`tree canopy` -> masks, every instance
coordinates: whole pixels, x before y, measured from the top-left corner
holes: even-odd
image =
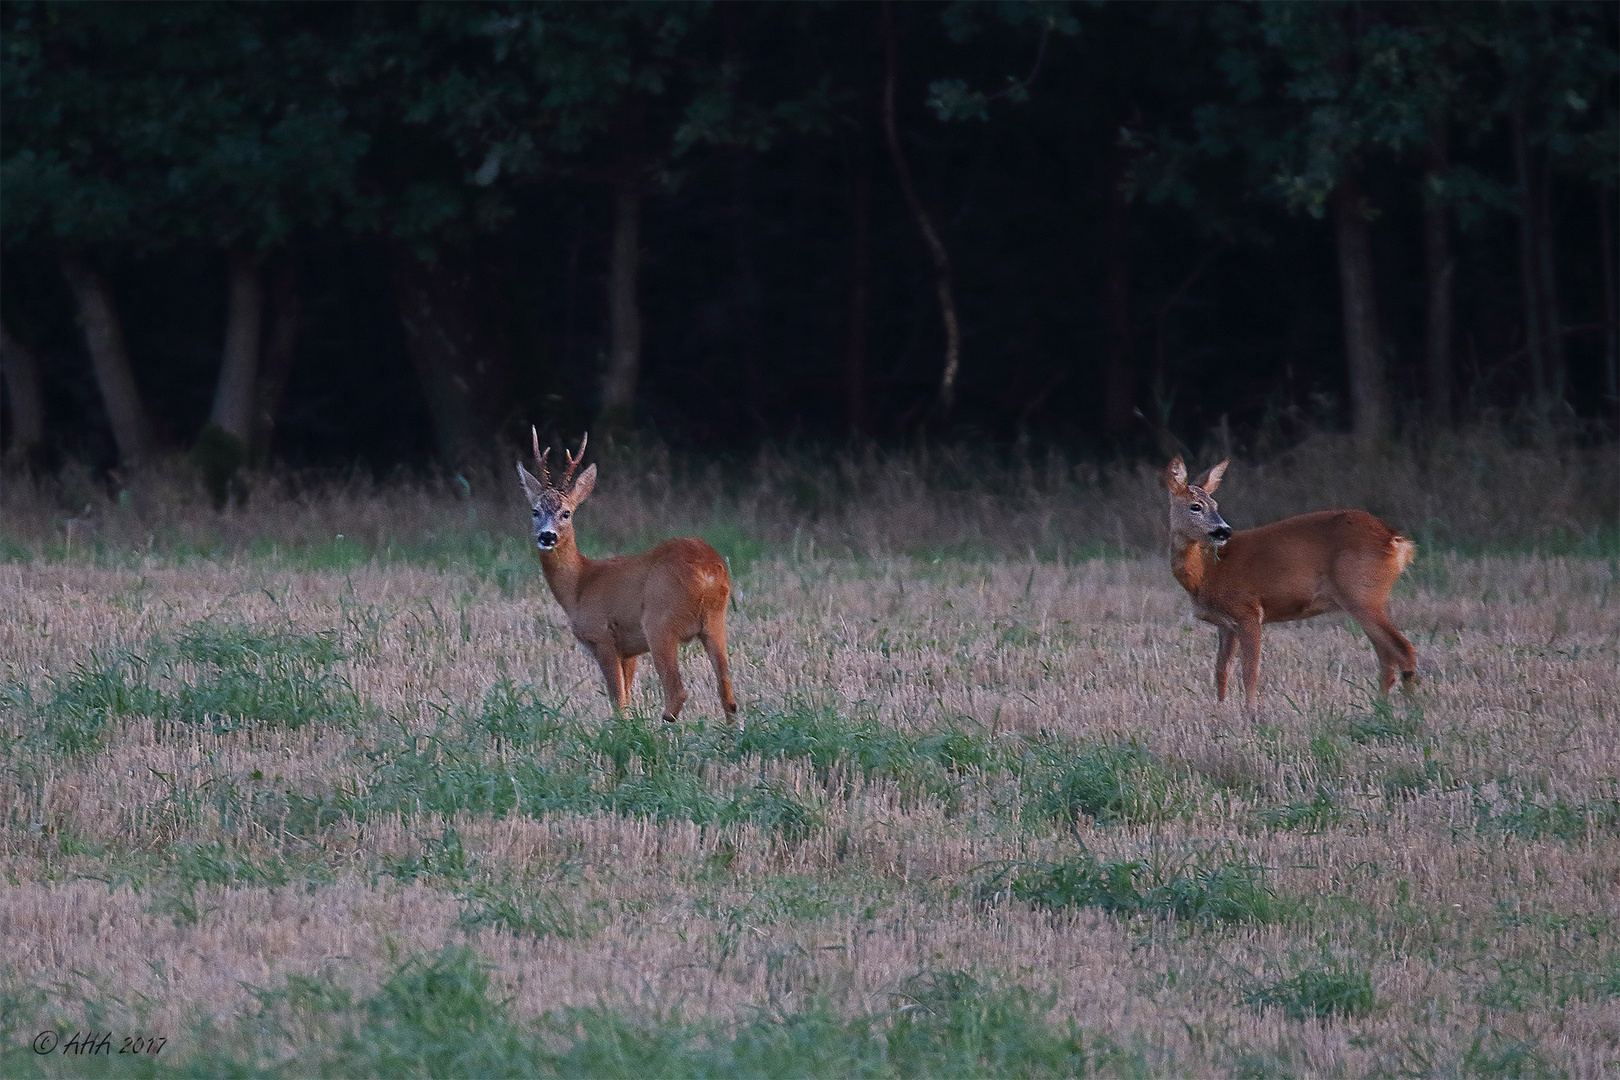
[[[1045,440],[1098,453],[1157,452],[1220,427],[1255,445],[1316,426],[1353,428],[1369,447],[1409,427],[1504,417],[1612,434],[1617,397],[1615,302],[1617,23],[1613,5],[1570,3],[847,4],[621,3],[48,4],[0,3],[0,220],[6,438],[106,465],[148,443],[187,447],[209,421],[254,439],[242,404],[256,392],[271,453],[294,463],[459,461],[537,423],[576,431],[594,422],[716,451],[781,438],[912,438],[926,418],[935,434]]]

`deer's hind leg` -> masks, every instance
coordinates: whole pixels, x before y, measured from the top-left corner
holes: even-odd
[[[1335,599],[1341,608],[1359,624],[1367,635],[1379,658],[1382,690],[1387,694],[1399,673],[1405,690],[1415,681],[1415,655],[1412,645],[1394,626],[1387,614],[1388,597],[1400,571],[1396,564],[1385,558],[1357,554],[1341,558],[1336,570],[1339,582]]]
[[[1382,691],[1387,694],[1393,686],[1398,672],[1401,678],[1403,690],[1411,687],[1415,681],[1415,653],[1411,644],[1396,628],[1382,609],[1364,605],[1346,608],[1348,612],[1365,631],[1379,658]]]
[[[1244,686],[1245,708],[1252,718],[1257,713],[1257,693],[1260,659],[1262,624],[1260,613],[1256,612],[1253,616],[1242,621],[1234,630],[1240,655]]]
[[[733,693],[729,672],[729,662],[726,649],[726,630],[723,609],[707,613],[699,636],[716,676],[719,695],[723,709],[729,719],[737,714],[737,706]]]
[[[656,628],[648,627],[647,639],[653,664],[664,696],[663,720],[670,722],[676,721],[687,697],[680,675],[678,649],[680,637],[673,627],[661,626]]]

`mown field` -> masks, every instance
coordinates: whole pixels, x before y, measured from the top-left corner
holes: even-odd
[[[1321,459],[1232,469],[1221,508],[1236,527],[1323,505],[1369,504],[1423,544],[1390,609],[1418,650],[1420,690],[1385,702],[1374,693],[1375,657],[1358,628],[1337,616],[1267,630],[1259,722],[1213,699],[1213,630],[1194,621],[1158,547],[1163,504],[1149,472],[927,471],[914,463],[693,475],[612,472],[581,516],[587,551],[627,550],[651,536],[701,531],[731,559],[737,588],[728,624],[743,729],[719,724],[712,678],[695,648],[683,664],[693,696],[681,725],[660,724],[651,671],[640,673],[633,716],[610,718],[594,664],[576,648],[528,550],[517,493],[461,481],[436,489],[271,491],[220,515],[159,480],[104,492],[10,484],[0,502],[0,942],[0,1072],[9,1075],[849,1075],[1596,1076],[1620,1071],[1620,575],[1611,494],[1586,498],[1589,462],[1502,450],[1407,462],[1327,488]],[[34,1039],[111,1032],[110,1053],[36,1055]],[[158,1054],[117,1054],[125,1037],[166,1038]]]

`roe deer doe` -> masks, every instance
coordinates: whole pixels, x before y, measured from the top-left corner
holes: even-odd
[[[1218,699],[1225,700],[1228,671],[1235,647],[1241,650],[1246,710],[1255,711],[1262,623],[1301,620],[1342,609],[1360,624],[1375,648],[1380,662],[1383,692],[1389,692],[1398,670],[1406,688],[1416,675],[1413,648],[1388,619],[1385,606],[1394,581],[1415,556],[1417,546],[1372,515],[1355,509],[1307,513],[1236,533],[1224,522],[1212,497],[1229,463],[1223,460],[1192,485],[1180,456],[1171,461],[1165,478],[1170,500],[1171,560],[1174,577],[1192,597],[1196,616],[1219,627],[1215,678]]]
[[[625,708],[639,656],[650,651],[664,696],[663,719],[674,722],[687,698],[679,672],[678,645],[700,638],[717,677],[720,699],[728,720],[738,712],[729,675],[724,617],[729,597],[729,575],[724,561],[710,545],[698,538],[672,539],[640,554],[597,560],[584,558],[576,546],[572,517],[594,487],[597,471],[595,463],[573,480],[585,450],[588,433],[576,454],[567,454],[567,468],[554,484],[546,467],[550,449],[541,454],[536,431],[532,431],[538,479],[517,463],[521,483],[532,509],[532,533],[548,585],[567,616],[574,636],[599,662],[615,713]]]

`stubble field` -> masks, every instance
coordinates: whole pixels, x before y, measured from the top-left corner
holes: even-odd
[[[605,487],[581,514],[589,554],[687,530],[708,534],[732,561],[731,656],[745,727],[719,724],[712,677],[695,647],[683,656],[691,700],[680,725],[660,724],[651,671],[640,672],[633,716],[610,718],[594,663],[575,647],[526,547],[516,494],[288,497],[213,519],[155,485],[80,512],[11,490],[0,579],[0,941],[0,1063],[6,1073],[156,1072],[310,1075],[1602,1075],[1620,1068],[1620,585],[1606,503],[1559,536],[1469,545],[1464,527],[1516,457],[1440,486],[1425,535],[1419,508],[1374,506],[1423,544],[1390,609],[1418,650],[1420,690],[1385,701],[1372,692],[1376,661],[1360,629],[1338,616],[1266,630],[1260,721],[1213,700],[1213,630],[1192,620],[1153,531],[1163,510],[1147,473],[945,492],[868,483],[859,511],[811,502],[792,476],[758,476],[743,494],[678,479]],[[1222,509],[1237,528],[1311,506],[1375,502],[1368,491],[1313,491],[1305,465],[1229,474]],[[1582,485],[1579,463],[1521,463],[1549,504]],[[102,1055],[33,1052],[40,1032],[114,1034]],[[168,1039],[157,1054],[117,1055],[126,1037]]]

